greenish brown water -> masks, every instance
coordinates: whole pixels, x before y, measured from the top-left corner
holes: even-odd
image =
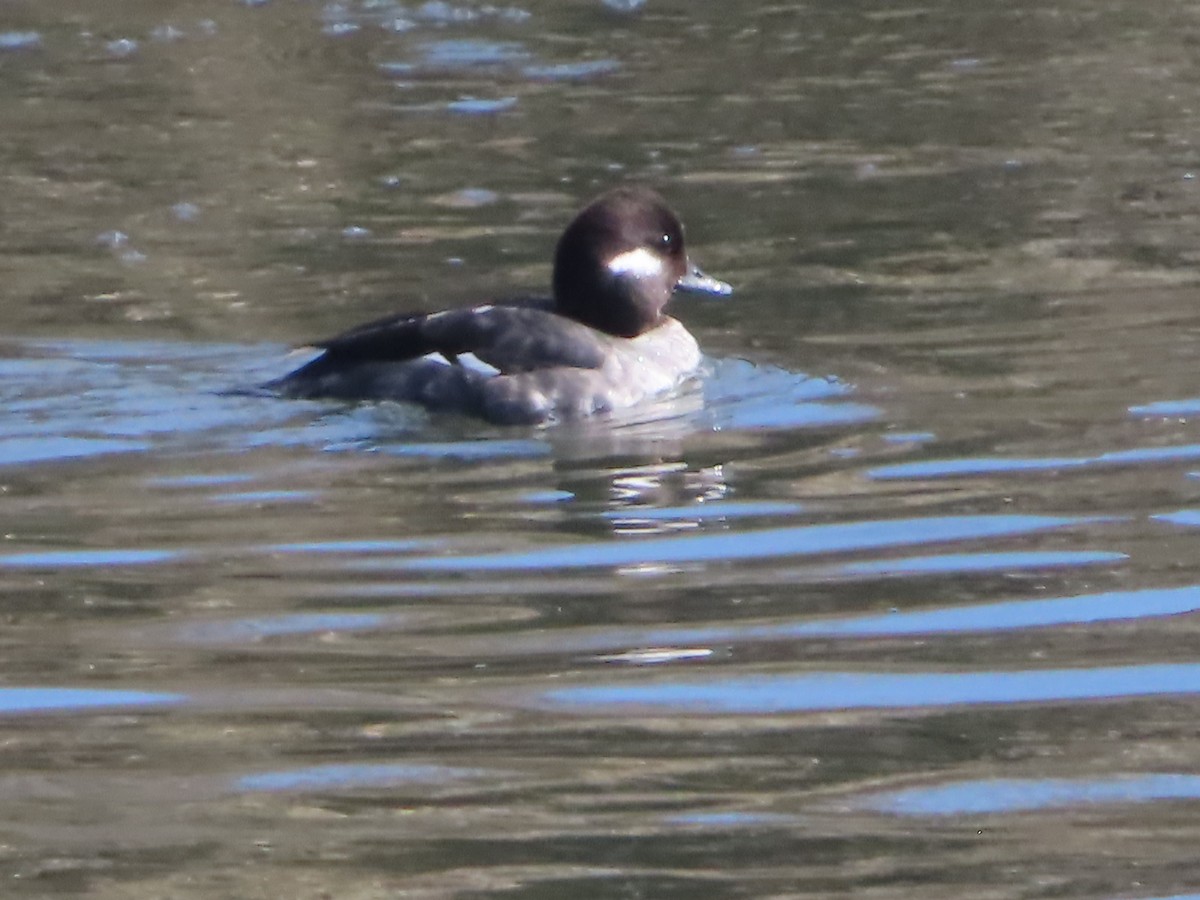
[[[812,897],[1179,898],[1197,893],[1200,474],[1197,41],[1200,13],[1188,3],[648,3],[128,2],[6,5],[0,27],[0,398],[0,802],[0,872],[5,896],[183,897]],[[288,402],[227,392],[287,371],[289,346],[392,310],[455,304],[543,287],[553,240],[574,209],[600,190],[630,180],[652,183],[682,212],[694,257],[737,288],[729,302],[676,302],[711,361],[702,385],[616,420],[545,430],[501,429],[398,407]]]

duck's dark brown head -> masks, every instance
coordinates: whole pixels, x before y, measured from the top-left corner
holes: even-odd
[[[683,227],[677,216],[656,193],[644,187],[623,187],[607,192],[585,207],[566,228],[557,245],[554,262],[553,288],[556,310],[561,314],[614,336],[634,337],[657,326],[663,319],[663,310],[677,288],[719,294],[731,293],[728,285],[705,276],[689,264],[684,245]]]

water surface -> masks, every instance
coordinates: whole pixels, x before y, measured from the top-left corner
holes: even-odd
[[[926,897],[1185,898],[1200,889],[1196,858],[1200,469],[1197,295],[1196,11],[1189,3],[654,3],[139,2],[9,4],[0,34],[4,222],[0,227],[0,534],[0,795],[6,812],[0,868],[8,896],[175,897]],[[543,429],[499,428],[400,406],[281,401],[239,392],[297,364],[290,347],[373,316],[543,288],[554,239],[575,208],[603,189],[633,180],[653,184],[682,212],[694,258],[738,289],[728,302],[676,301],[709,357],[704,375],[675,394],[613,419]]]

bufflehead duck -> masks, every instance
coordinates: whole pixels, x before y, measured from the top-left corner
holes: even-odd
[[[662,312],[675,290],[727,295],[732,288],[692,267],[686,256],[680,220],[657,194],[643,187],[622,187],[606,192],[578,213],[559,238],[554,259],[552,298],[500,302],[429,314],[400,314],[369,322],[315,345],[323,354],[265,387],[285,397],[410,401],[431,409],[464,412],[501,424],[530,424],[574,418],[625,408],[675,387],[700,365],[701,355],[696,341],[680,322]]]

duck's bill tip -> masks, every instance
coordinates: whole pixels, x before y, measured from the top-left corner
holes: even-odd
[[[676,286],[677,291],[692,293],[700,293],[722,297],[731,295],[733,291],[732,285],[708,275],[695,266],[690,266],[688,272],[679,281]]]

